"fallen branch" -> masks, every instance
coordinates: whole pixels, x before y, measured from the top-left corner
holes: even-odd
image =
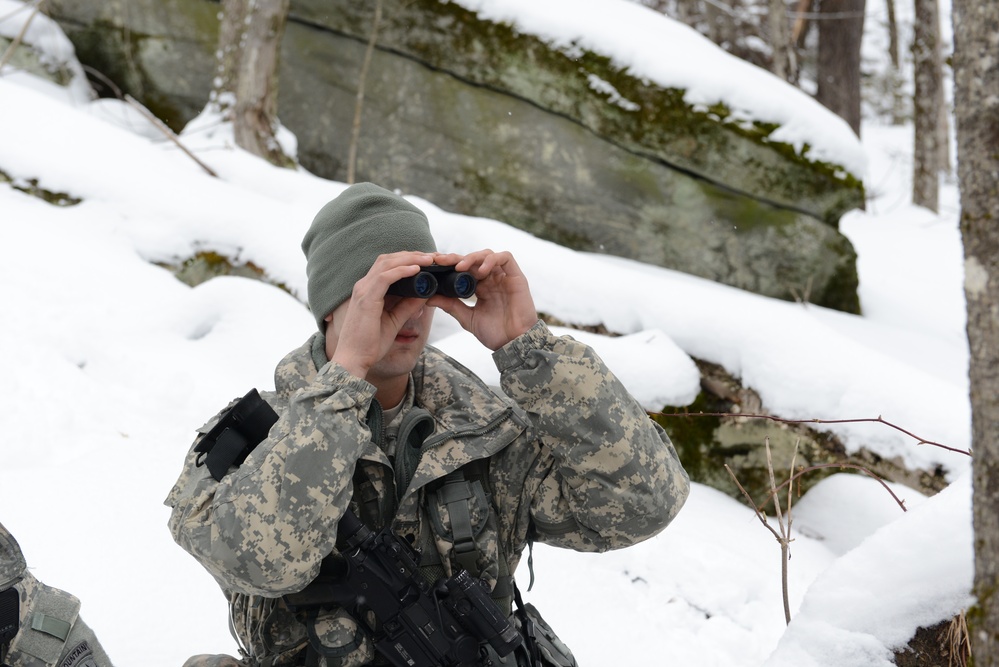
[[[124,98],[127,103],[136,109],[144,116],[153,123],[155,127],[159,130],[207,173],[211,176],[218,177],[216,173],[199,159],[184,146],[174,132],[159,119],[130,95],[126,94]]]

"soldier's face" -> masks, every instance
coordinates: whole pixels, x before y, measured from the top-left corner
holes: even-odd
[[[368,380],[377,385],[376,380],[389,380],[402,376],[408,376],[415,366],[427,342],[436,308],[425,306],[406,322],[395,338],[387,353],[369,371]],[[386,299],[385,308],[390,309],[401,297],[389,295]]]
[[[365,379],[377,386],[386,381],[390,381],[408,376],[415,366],[427,342],[436,308],[424,306],[405,322],[403,326],[389,343],[387,350],[375,364],[371,366]],[[327,357],[331,359],[347,320],[347,312],[350,306],[350,298],[331,313],[326,333],[327,339]],[[386,295],[384,309],[390,310],[403,298],[393,295]],[[378,344],[377,340],[371,343]]]

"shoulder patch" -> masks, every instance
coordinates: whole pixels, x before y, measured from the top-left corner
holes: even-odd
[[[93,655],[93,651],[88,642],[85,640],[78,643],[73,649],[68,652],[63,660],[58,667],[98,667],[97,663]]]

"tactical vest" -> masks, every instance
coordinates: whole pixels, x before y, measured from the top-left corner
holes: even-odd
[[[424,443],[434,430],[434,420],[428,411],[415,405],[403,417],[398,434],[392,487],[387,494],[379,494],[365,470],[364,462],[359,461],[353,475],[352,503],[360,520],[372,530],[381,530],[395,515],[399,497],[409,486],[420,460]],[[254,389],[224,412],[216,424],[194,448],[199,454],[198,465],[205,465],[218,482],[232,468],[240,465],[258,443],[263,441],[278,416]],[[499,547],[497,578],[491,596],[506,616],[515,618],[517,628],[527,640],[519,655],[503,659],[493,653],[485,664],[519,667],[577,667],[571,652],[558,638],[533,606],[522,602],[509,566],[508,557]],[[490,498],[489,459],[476,459],[441,479],[427,490],[430,506],[445,505],[449,514],[455,564],[475,577],[480,577],[479,552],[471,515],[471,500]],[[439,581],[446,573],[431,530],[423,530],[423,543],[415,546],[421,555],[420,572],[429,584]],[[367,423],[377,446],[383,447],[384,422],[380,405],[374,400],[367,415]],[[306,666],[319,665],[325,653],[314,627],[310,626]]]
[[[449,515],[455,563],[474,577],[481,576],[478,563],[480,554],[475,535],[469,502],[477,496],[484,500],[493,494],[489,482],[489,459],[477,459],[442,478],[428,494],[431,507],[445,506]],[[434,429],[433,419],[427,410],[414,406],[404,415],[399,431],[394,464],[394,493],[390,492],[389,496],[398,496],[408,487],[421,458],[423,444]],[[353,504],[358,507],[360,519],[372,529],[379,529],[395,515],[395,507],[385,507],[364,471],[364,466],[360,464],[355,468]],[[498,560],[499,574],[491,596],[508,617],[511,612],[514,598],[513,579],[506,556],[501,549]],[[424,578],[431,584],[447,574],[438,551],[432,542],[433,532],[428,530],[423,532],[423,544],[416,545],[422,556],[421,567]],[[378,402],[373,402],[368,414],[368,425],[374,435],[384,431],[382,412]]]

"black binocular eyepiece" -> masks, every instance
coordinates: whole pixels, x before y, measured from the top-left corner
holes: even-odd
[[[423,268],[417,275],[399,280],[390,286],[386,293],[403,297],[428,299],[435,294],[440,294],[447,297],[465,299],[474,295],[477,285],[477,281],[471,273],[456,271],[453,266],[443,266],[434,265]]]

